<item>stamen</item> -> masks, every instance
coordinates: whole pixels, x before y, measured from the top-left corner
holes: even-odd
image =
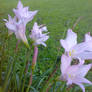
[[[69,51],[69,56],[71,56],[71,51]]]
[[[76,50],[71,50],[73,51],[69,51],[69,56],[72,56],[75,51]]]

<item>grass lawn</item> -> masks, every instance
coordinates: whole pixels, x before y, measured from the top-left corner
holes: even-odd
[[[34,81],[32,86],[35,90],[39,90],[37,91],[31,91],[34,92],[41,92],[41,87],[43,87],[44,81],[52,71],[52,67],[55,65],[55,61],[60,57],[64,50],[61,47],[60,43],[60,39],[65,37],[66,32],[68,28],[72,28],[73,25],[77,19],[81,16],[82,18],[75,28],[74,31],[74,32],[78,33],[78,42],[83,41],[84,35],[85,33],[90,32],[92,33],[92,0],[22,0],[23,4],[30,7],[30,10],[39,10],[38,14],[35,17],[32,22],[27,24],[27,27],[26,34],[28,34],[28,32],[32,27],[33,23],[36,21],[40,24],[46,24],[47,27],[49,32],[50,39],[46,42],[47,46],[46,48],[42,46],[39,46],[39,53],[38,57],[37,64],[34,76]],[[8,19],[7,15],[9,14],[13,16],[15,15],[13,14],[12,10],[14,7],[15,9],[18,2],[18,0],[0,0],[0,51],[0,64],[1,64],[0,68],[1,71],[5,71],[7,69],[8,63],[7,59],[11,60],[11,59],[13,56],[14,51],[16,44],[17,41],[14,35],[13,35],[7,40],[6,41],[7,31],[8,30],[5,26],[3,20],[4,18]],[[26,50],[24,45],[23,47],[21,43],[20,45],[20,49],[17,57],[19,58],[16,61],[16,72],[23,70],[22,69],[22,67],[24,64],[23,60],[25,59],[25,55],[27,48]],[[79,87],[74,87],[77,89],[75,91],[72,89],[68,92],[81,92],[81,91]],[[88,87],[86,87],[86,92],[92,92],[92,86]],[[88,78],[88,79],[92,81],[92,71],[90,71]],[[61,65],[58,65],[58,70],[56,74],[60,76],[60,71],[59,66]],[[28,72],[28,76],[27,80],[29,80],[30,68],[29,69]],[[53,87],[50,91],[51,92],[60,92],[60,90],[58,91],[53,91]],[[30,61],[29,68],[30,67],[32,55],[30,57]],[[20,74],[16,73],[16,76],[20,76],[18,75]],[[57,64],[60,64],[60,60],[58,60],[59,63]],[[57,85],[63,85],[58,83]],[[28,81],[26,81],[26,83],[27,85]],[[18,86],[18,81],[16,85]],[[67,92],[66,90],[63,92]],[[29,35],[28,38],[29,40]],[[16,78],[15,76],[14,79]],[[89,85],[84,85],[87,86]],[[3,49],[2,47],[3,45]],[[0,84],[2,84],[1,82]],[[26,84],[25,86],[26,88]]]

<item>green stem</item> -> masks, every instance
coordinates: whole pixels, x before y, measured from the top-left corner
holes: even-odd
[[[32,83],[32,79],[33,73],[31,73],[30,77],[29,84],[27,88],[26,92],[29,92],[30,87]]]
[[[22,92],[24,92],[25,81],[26,79],[26,74],[24,74],[23,86],[22,87]]]
[[[5,80],[5,82],[3,88],[3,92],[5,92],[5,91],[7,87],[9,77],[11,72],[12,66],[14,61],[12,61],[10,66],[9,69],[7,76]]]
[[[25,68],[27,68],[27,62],[29,61],[29,58],[30,58],[31,47],[30,50],[29,49],[27,49],[27,54],[26,54],[26,58],[24,64],[23,70],[21,71],[21,74],[20,74],[20,82],[19,83],[21,84],[19,85],[20,92],[21,92],[22,78],[24,72],[24,80],[23,80],[22,92],[24,92],[25,80],[26,79],[26,72],[28,71]],[[25,71],[25,74],[24,71]],[[26,71],[25,71],[26,70]]]
[[[16,64],[18,53],[19,49],[18,51],[19,40],[16,44],[16,47],[14,51],[14,60],[12,65],[12,69],[13,73],[11,76],[12,79],[17,79],[16,78]],[[14,92],[15,88],[17,84],[16,85],[16,80],[14,80],[13,84],[14,82],[15,84],[15,85],[12,89],[13,92]],[[10,80],[10,82],[11,82],[11,81]],[[16,88],[16,90],[17,90],[17,89]]]

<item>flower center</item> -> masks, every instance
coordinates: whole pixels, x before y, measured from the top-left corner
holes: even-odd
[[[71,50],[73,51],[69,51],[69,56],[73,56],[73,55],[75,51],[76,50]]]
[[[73,74],[74,75],[68,74],[69,78],[72,79],[76,76]]]

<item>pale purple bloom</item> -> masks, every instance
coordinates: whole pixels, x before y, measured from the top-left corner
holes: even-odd
[[[65,55],[62,55],[61,60],[61,66],[60,66],[62,74],[61,77],[61,79],[67,81],[67,85],[75,84],[80,86],[83,91],[84,92],[85,92],[85,86],[84,88],[83,83],[87,83],[92,85],[92,82],[91,82],[85,78],[86,75],[89,70],[91,69],[92,65],[92,64],[84,65],[78,65],[80,64],[76,65],[71,65],[71,58]]]
[[[5,24],[9,31],[9,35],[10,34],[14,33],[15,34],[17,39],[20,40],[22,40],[28,47],[28,43],[25,33],[25,27],[24,23],[20,20],[21,21],[16,21],[16,18],[11,18],[10,14],[8,17],[9,17],[9,20],[4,19],[5,22],[6,20],[6,23]]]
[[[12,18],[9,14],[8,16],[9,20],[4,19],[4,20],[6,23],[5,24],[8,29],[8,31],[9,35],[10,35],[16,31],[17,30],[16,27],[16,17]]]
[[[90,33],[89,31],[86,35],[85,33],[85,40],[86,42],[91,41],[92,41],[92,36],[91,38]]]
[[[84,60],[88,59],[92,59],[92,41],[87,41],[77,44],[77,34],[76,33],[71,30],[73,29],[68,29],[67,34],[67,36],[65,40],[61,39],[60,42],[62,47],[64,48],[66,53],[71,57],[77,59],[75,58]]]
[[[44,33],[44,34],[41,32],[46,31],[47,31],[47,27],[46,26],[42,27],[37,25],[39,24],[35,23],[34,24],[34,25],[30,35],[30,39],[31,38],[33,42],[33,46],[34,44],[35,46],[41,44],[45,46],[47,45],[44,43],[49,37],[47,34],[49,33]]]
[[[23,3],[22,5],[21,1],[19,1],[17,7],[17,9],[13,9],[13,11],[18,19],[23,21],[25,25],[34,18],[35,15],[37,14],[38,10],[32,11],[27,10],[30,8],[28,7],[23,7]]]

